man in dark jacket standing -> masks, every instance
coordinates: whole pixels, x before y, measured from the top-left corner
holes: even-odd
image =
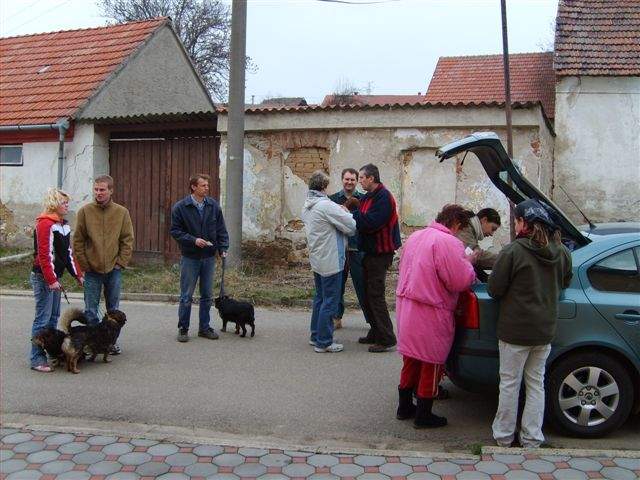
[[[359,339],[359,343],[370,344],[369,352],[375,353],[391,351],[397,344],[385,297],[385,286],[386,274],[392,263],[394,253],[401,245],[400,231],[395,199],[391,193],[381,182],[378,168],[372,164],[368,164],[359,169],[359,183],[367,193],[360,201],[359,210],[354,212],[358,234],[359,250],[364,251],[363,270],[365,285],[364,314],[370,322],[371,328],[367,335]]]
[[[210,309],[213,302],[213,293],[216,251],[224,258],[229,245],[228,235],[220,206],[214,199],[208,196],[210,176],[203,174],[196,174],[191,177],[189,182],[191,194],[176,203],[172,209],[171,234],[178,243],[182,254],[181,262],[180,299],[178,314],[178,342],[185,342],[189,340],[188,333],[193,295],[198,279],[200,286],[199,330],[198,336],[214,340],[219,337],[210,325]]]

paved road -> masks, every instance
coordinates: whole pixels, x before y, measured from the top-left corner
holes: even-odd
[[[1,397],[3,413],[28,413],[64,417],[202,428],[221,433],[279,439],[288,444],[338,446],[423,451],[469,451],[473,444],[491,445],[490,426],[497,398],[467,393],[450,386],[454,398],[437,404],[436,411],[448,417],[450,426],[433,431],[415,431],[409,422],[395,421],[396,389],[401,362],[397,353],[369,354],[356,340],[365,330],[359,315],[350,315],[345,320],[346,327],[336,337],[345,344],[345,351],[337,354],[316,354],[307,343],[308,312],[301,310],[257,309],[256,338],[246,340],[227,332],[217,342],[194,337],[187,345],[175,342],[176,305],[123,302],[122,307],[129,319],[122,336],[123,355],[113,358],[112,363],[81,364],[81,373],[75,376],[60,369],[50,375],[30,371],[26,359],[33,312],[32,298],[0,297]],[[582,440],[563,437],[547,428],[548,438],[556,447],[640,449],[640,419],[636,418],[605,440]]]

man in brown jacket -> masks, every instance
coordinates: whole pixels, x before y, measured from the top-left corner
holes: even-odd
[[[113,178],[107,174],[95,178],[93,190],[94,201],[81,207],[77,214],[73,242],[76,258],[85,274],[84,294],[85,312],[90,323],[98,323],[98,307],[103,287],[105,296],[107,310],[118,309],[119,305],[121,285],[121,270],[127,266],[131,258],[134,240],[133,226],[128,210],[124,207],[112,201],[113,187]],[[121,353],[120,347],[116,344],[110,353],[114,354]]]

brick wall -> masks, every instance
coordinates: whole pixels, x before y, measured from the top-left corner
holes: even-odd
[[[294,174],[307,182],[314,171],[318,170],[322,170],[328,174],[329,172],[329,150],[324,148],[314,147],[302,147],[291,150],[284,164],[289,166]]]

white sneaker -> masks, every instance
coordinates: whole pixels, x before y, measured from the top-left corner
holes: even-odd
[[[308,343],[310,344],[308,345],[314,346],[315,348],[316,344],[313,340],[309,339]]]
[[[317,353],[336,353],[342,351],[344,347],[343,348],[343,344],[333,343],[325,348],[316,346],[313,350]]]

